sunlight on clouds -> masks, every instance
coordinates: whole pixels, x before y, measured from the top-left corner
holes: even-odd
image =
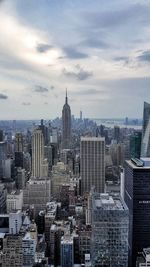
[[[45,43],[48,41],[46,35],[39,31],[35,30],[32,28],[26,27],[22,25],[13,17],[6,15],[0,13],[2,23],[0,25],[1,38],[0,45],[3,49],[7,52],[7,51],[19,58],[29,62],[29,63],[36,64],[45,65],[55,63],[55,61],[60,55],[61,57],[61,52],[55,48],[56,49],[51,49],[51,51],[47,51],[47,53],[41,53],[41,54],[36,51],[37,44],[40,43]]]

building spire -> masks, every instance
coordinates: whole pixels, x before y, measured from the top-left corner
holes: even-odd
[[[68,100],[67,93],[67,87],[66,90],[66,99],[65,103],[68,104]]]

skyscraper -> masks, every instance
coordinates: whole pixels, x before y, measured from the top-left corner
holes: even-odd
[[[32,176],[37,177],[41,177],[43,174],[43,167],[44,151],[44,138],[41,130],[37,128],[33,131],[32,140]]]
[[[100,193],[104,193],[105,177],[105,138],[99,137],[81,137],[80,151],[81,155],[81,177],[82,195],[84,192],[88,192],[90,191],[92,186],[94,186],[96,191]]]
[[[106,266],[117,267],[128,267],[128,236],[129,216],[128,209],[126,205],[122,199],[118,197],[113,197],[107,194],[101,194],[93,193],[92,196],[92,230],[91,249],[92,267]]]
[[[118,144],[120,140],[120,127],[118,126],[114,126],[114,141],[115,139]]]
[[[15,152],[23,152],[23,137],[22,133],[16,133],[15,136]]]
[[[6,142],[0,142],[0,178],[3,178],[4,174],[5,163],[7,151],[7,146]]]
[[[62,144],[63,148],[68,149],[66,148],[70,148],[71,144],[71,111],[70,107],[68,103],[67,90],[66,91],[66,96],[65,103],[63,107],[62,114]]]
[[[143,120],[143,126],[142,135],[141,152],[141,156],[144,157],[150,157],[150,104],[145,102],[144,103]]]
[[[150,189],[150,162],[149,158],[141,160],[129,160],[125,162],[125,174],[124,195],[124,199],[128,207],[129,211],[129,267],[135,266],[137,254],[138,252],[142,252],[143,248],[150,247]]]
[[[136,131],[135,133],[130,136],[130,157],[133,158],[140,158],[141,150],[141,141],[142,133],[140,131]]]
[[[66,235],[66,236],[64,235],[61,239],[61,266],[64,267],[73,267],[74,265],[73,244],[73,240],[72,236]]]

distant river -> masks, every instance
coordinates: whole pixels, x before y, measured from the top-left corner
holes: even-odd
[[[142,125],[138,125],[132,124],[133,123],[126,125],[122,123],[124,122],[120,120],[116,120],[112,121],[114,120],[109,121],[105,121],[100,119],[94,119],[92,120],[98,124],[96,125],[100,125],[102,124],[107,127],[113,128],[115,126],[119,126],[121,128],[133,128],[137,130],[141,130],[142,129]]]

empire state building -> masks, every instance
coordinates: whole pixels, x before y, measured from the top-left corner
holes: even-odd
[[[71,111],[70,107],[68,103],[67,91],[66,89],[66,94],[65,103],[63,107],[62,114],[62,145],[64,149],[66,149],[70,148],[71,144]]]

